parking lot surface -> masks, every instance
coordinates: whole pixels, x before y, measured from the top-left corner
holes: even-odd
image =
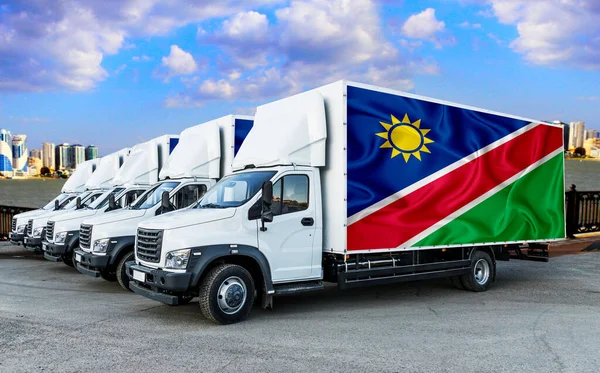
[[[496,284],[486,293],[473,293],[456,290],[445,280],[410,283],[339,292],[335,286],[327,286],[326,291],[275,299],[275,310],[254,309],[247,320],[239,324],[220,326],[204,320],[196,302],[178,307],[167,306],[124,291],[116,284],[84,276],[62,263],[52,263],[19,248],[0,243],[0,372],[108,372],[192,371],[197,372],[597,372],[600,361],[600,253],[553,258],[549,263],[515,261],[499,263]]]

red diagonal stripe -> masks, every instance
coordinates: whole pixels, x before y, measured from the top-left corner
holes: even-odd
[[[349,226],[347,230],[347,250],[361,250],[391,248],[397,247],[505,181],[562,146],[562,129],[545,125],[539,125],[434,181],[420,188]],[[422,166],[427,167],[425,159]]]

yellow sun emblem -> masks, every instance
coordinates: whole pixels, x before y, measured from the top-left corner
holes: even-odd
[[[421,161],[421,156],[420,152],[431,153],[426,144],[435,142],[425,136],[431,129],[420,129],[421,120],[419,119],[411,123],[406,113],[401,123],[394,115],[391,115],[391,124],[379,122],[387,131],[375,134],[387,140],[380,148],[392,148],[391,159],[402,153],[405,162],[408,162],[411,155]]]

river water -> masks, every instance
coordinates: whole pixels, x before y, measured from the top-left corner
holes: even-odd
[[[0,179],[0,205],[37,208],[41,206],[59,194],[65,180],[61,179],[38,179],[16,180],[4,180]],[[587,190],[600,190],[600,161],[591,161],[565,160],[565,182],[567,189],[570,184],[575,184],[578,190],[582,191]]]

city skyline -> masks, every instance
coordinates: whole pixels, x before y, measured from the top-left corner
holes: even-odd
[[[73,170],[81,163],[87,160],[99,158],[98,149],[95,145],[91,144],[86,147],[80,144],[74,144],[62,143],[57,146],[53,143],[49,142],[43,142],[40,149],[36,148],[30,149],[27,140],[27,135],[23,134],[17,134],[13,135],[10,130],[4,128],[0,128],[0,172],[16,172],[20,175],[26,175],[31,173],[31,171],[40,172],[41,167],[47,167],[52,170]],[[27,169],[32,165],[36,165],[35,170]]]
[[[29,133],[31,142],[96,144],[107,154],[166,133],[177,133],[185,128],[230,113],[253,114],[255,106],[340,79],[356,81],[533,119],[555,118],[566,122],[585,121],[589,126],[600,125],[600,105],[598,37],[600,33],[600,9],[591,2],[496,0],[401,1],[345,0],[259,0],[186,3],[171,7],[150,1],[145,7],[131,0],[113,3],[109,10],[101,0],[81,0],[74,7],[69,1],[44,4],[10,2],[0,7],[0,62],[4,74],[0,78],[0,124],[19,133]]]

